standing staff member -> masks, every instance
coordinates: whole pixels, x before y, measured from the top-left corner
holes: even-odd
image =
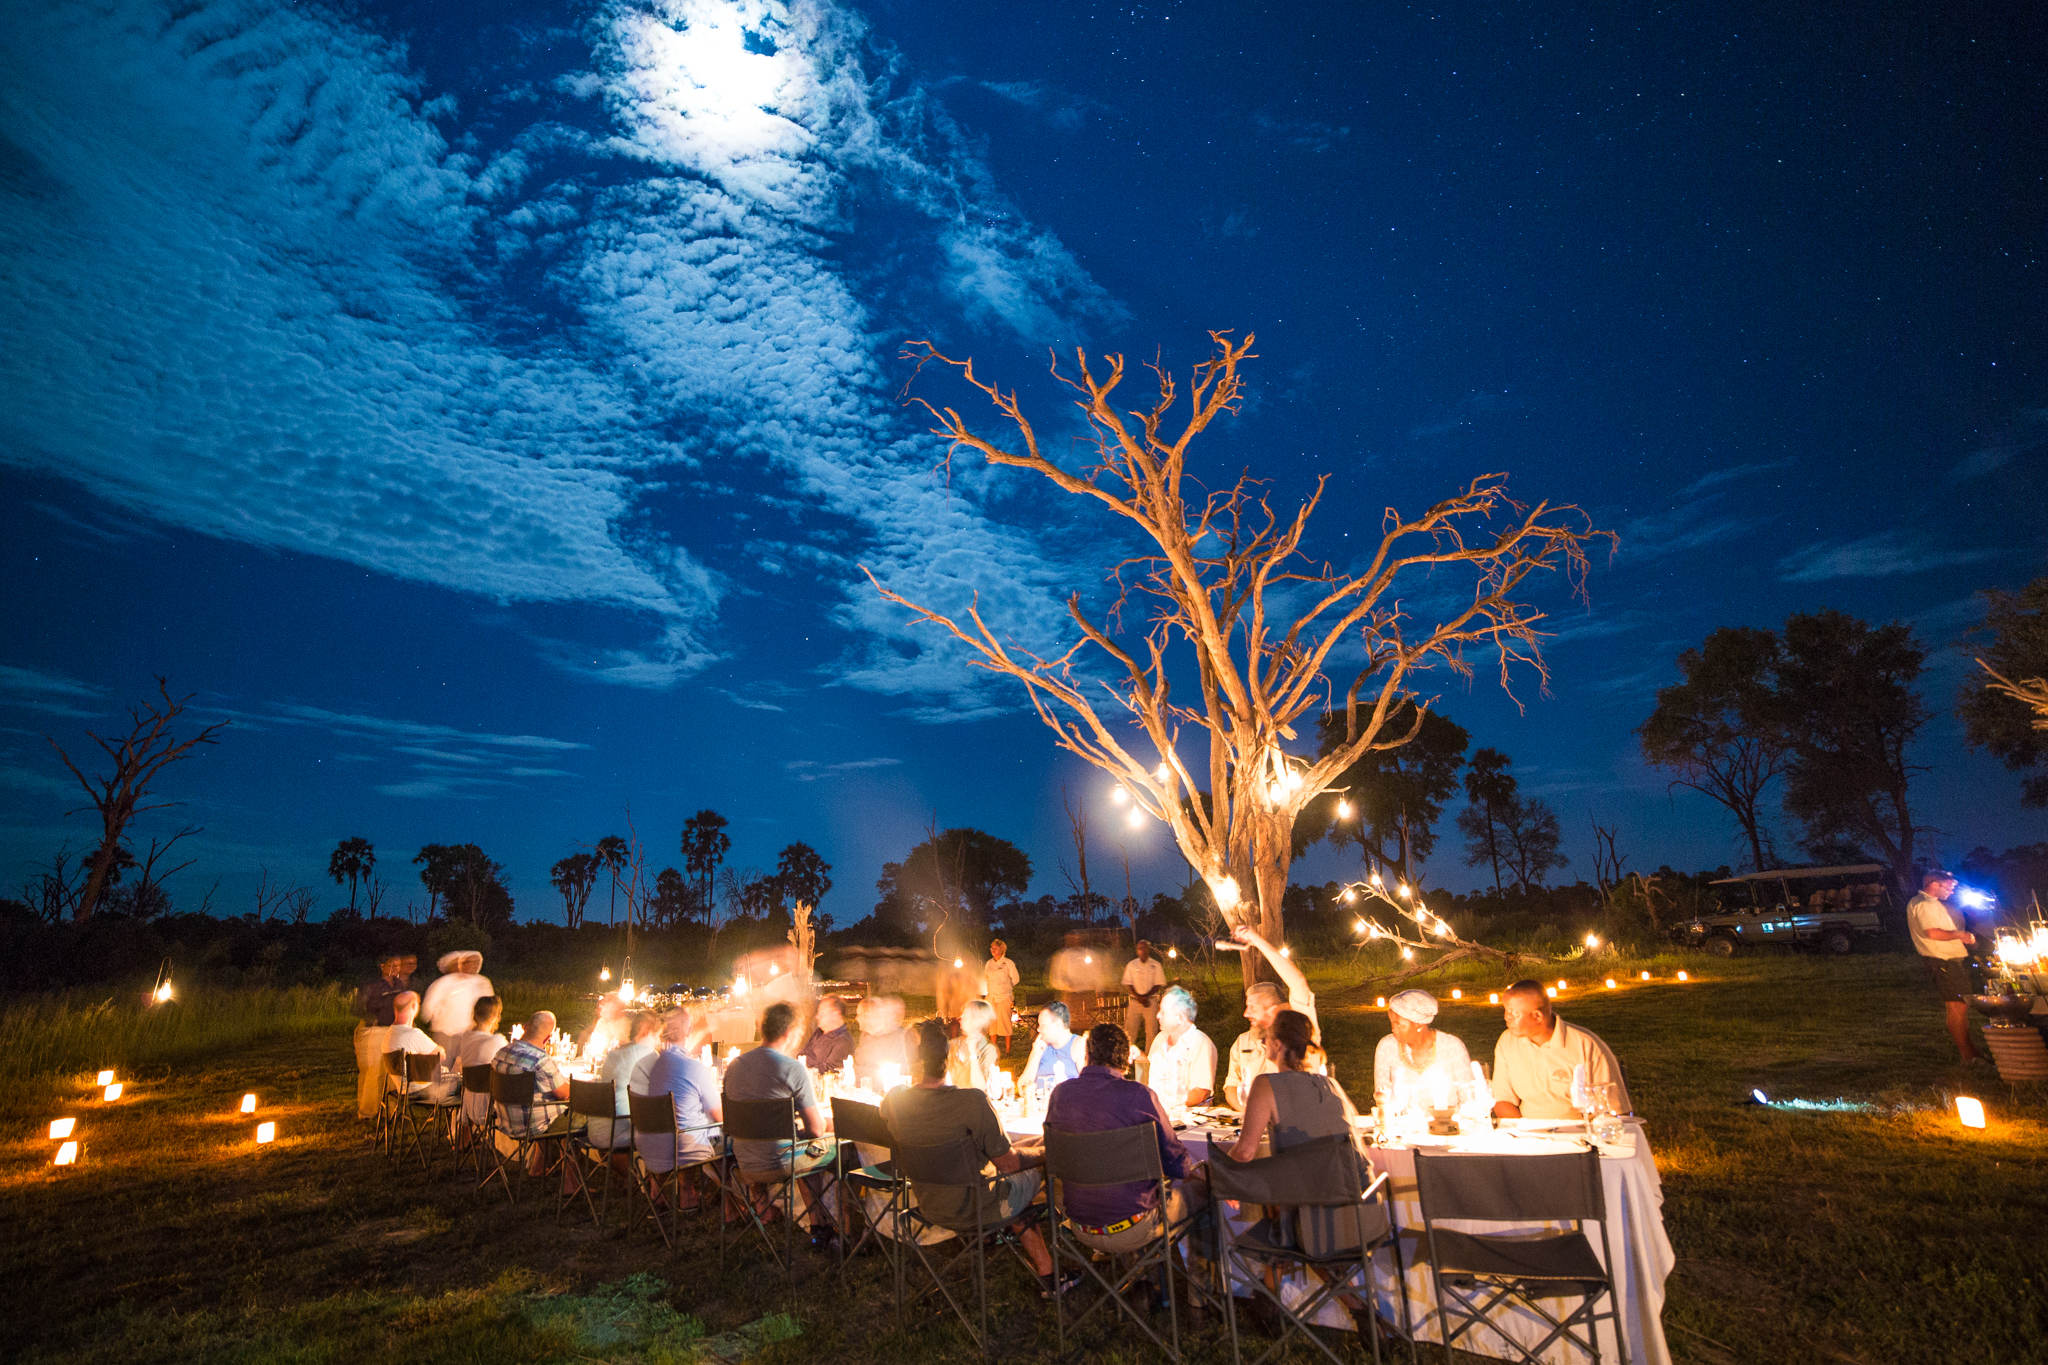
[[[1963,928],[1945,902],[1958,886],[1954,876],[1936,868],[1924,874],[1921,892],[1911,899],[1907,908],[1907,921],[1914,948],[1921,956],[1940,999],[1944,1002],[1946,1026],[1964,1065],[1981,1060],[1972,1043],[1965,997],[1970,994],[1972,985],[1966,962],[1968,946],[1976,942],[1974,934]]]
[[[985,996],[995,1016],[990,1031],[991,1037],[1000,1038],[1004,1055],[1008,1055],[1012,1034],[1012,1016],[1015,1008],[1014,999],[1020,976],[1016,963],[1007,958],[1005,941],[998,939],[991,942],[989,949],[990,957],[983,970]]]
[[[399,995],[411,990],[407,964],[411,960],[401,953],[391,953],[378,958],[379,975],[359,987],[356,999],[357,1024],[353,1037],[358,1070],[358,1117],[364,1119],[374,1118],[378,1110],[383,1089],[382,1065],[389,1030],[395,1023],[393,1003]]]
[[[1164,967],[1152,956],[1153,944],[1141,939],[1136,945],[1136,956],[1123,969],[1122,984],[1129,996],[1124,1024],[1127,1039],[1134,1046],[1148,1052],[1159,1031],[1159,1000],[1166,987]],[[1143,1043],[1138,1043],[1141,1026],[1143,1031]]]
[[[491,981],[481,974],[483,955],[470,949],[444,953],[436,963],[441,976],[429,984],[423,996],[420,1014],[421,1023],[431,1038],[447,1052],[455,1038],[472,1026],[476,1001],[495,993]]]

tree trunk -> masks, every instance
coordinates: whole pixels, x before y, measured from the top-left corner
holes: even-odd
[[[82,923],[94,914],[107,886],[109,873],[118,844],[117,837],[106,839],[95,853],[89,877],[74,909],[74,922]]]

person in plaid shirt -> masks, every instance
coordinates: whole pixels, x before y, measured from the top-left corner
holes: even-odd
[[[535,1078],[535,1100],[529,1105],[498,1105],[500,1126],[505,1134],[514,1138],[540,1137],[565,1110],[570,1080],[562,1064],[534,1041],[551,1039],[558,1025],[552,1012],[540,1011],[527,1021],[523,1037],[508,1044],[490,1062],[495,1072],[508,1075],[532,1072]]]

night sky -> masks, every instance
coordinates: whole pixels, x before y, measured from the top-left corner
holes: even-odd
[[[1057,642],[1065,591],[1098,595],[1118,534],[1017,474],[952,467],[903,401],[902,341],[926,336],[1022,391],[1059,440],[1075,430],[1044,378],[1048,346],[1116,349],[1186,368],[1216,327],[1258,334],[1248,402],[1197,451],[1212,480],[1250,468],[1290,501],[1331,475],[1311,548],[1343,565],[1370,544],[1383,506],[1415,512],[1483,471],[1509,470],[1521,496],[1577,503],[1622,539],[1580,606],[1553,592],[1550,695],[1436,677],[1441,706],[1560,811],[1574,876],[1591,875],[1589,814],[1620,824],[1635,867],[1735,861],[1732,822],[1642,765],[1630,732],[1708,631],[1824,607],[1913,623],[1932,652],[1918,801],[1943,856],[2048,837],[2011,773],[1960,748],[1951,707],[1977,591],[2044,573],[2041,477],[2048,458],[2048,82],[2038,7],[1522,7],[651,3],[107,3],[13,5],[0,40],[0,883],[93,830],[40,734],[77,747],[162,674],[229,732],[166,783],[187,805],[137,826],[204,825],[198,864],[169,887],[186,909],[219,877],[216,910],[245,911],[259,870],[312,882],[338,838],[371,838],[402,905],[421,843],[475,841],[504,863],[522,918],[559,915],[548,865],[633,820],[659,868],[691,811],[725,812],[742,868],[802,839],[833,863],[839,924],[868,913],[875,875],[937,824],[985,827],[1034,856],[1037,892],[1064,894],[1062,782],[1101,813],[1097,885],[1119,839],[1102,778],[1059,752],[1021,703],[876,597],[859,570],[946,609],[973,593],[1020,640]],[[1158,825],[1126,837],[1140,895],[1178,883],[1182,867]],[[1469,888],[1449,819],[1428,880]],[[994,424],[969,391],[928,376],[917,390]],[[1318,879],[1352,863],[1318,852],[1296,874]]]

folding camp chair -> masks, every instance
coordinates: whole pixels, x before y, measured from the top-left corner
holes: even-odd
[[[444,1141],[453,1159],[455,1151],[454,1117],[460,1112],[462,1100],[459,1092],[445,1095],[415,1093],[408,1095],[403,1113],[413,1143],[417,1149],[428,1131],[438,1133]],[[443,1077],[438,1073],[430,1079],[438,1081]],[[425,1151],[421,1150],[422,1160],[426,1159]]]
[[[1172,1360],[1181,1360],[1178,1307],[1173,1281],[1174,1253],[1192,1220],[1169,1224],[1170,1191],[1160,1161],[1158,1127],[1151,1122],[1092,1133],[1046,1132],[1045,1143],[1048,1202],[1048,1240],[1057,1280],[1065,1255],[1070,1255],[1104,1293],[1072,1319],[1074,1329],[1105,1303],[1111,1303]],[[1140,1183],[1154,1187],[1156,1201],[1151,1212],[1138,1220],[1138,1225],[1152,1224],[1152,1236],[1140,1246],[1120,1253],[1092,1243],[1068,1213],[1067,1198],[1073,1190]],[[1168,1317],[1168,1339],[1162,1337],[1123,1296],[1156,1271]],[[1056,1312],[1060,1350],[1066,1352],[1067,1296],[1061,1295]],[[1106,1276],[1094,1257],[1103,1256],[1110,1272]]]
[[[1599,1154],[1591,1151],[1550,1155],[1433,1154],[1416,1151],[1416,1174],[1420,1207],[1435,1281],[1440,1335],[1447,1363],[1456,1340],[1482,1322],[1524,1362],[1534,1362],[1560,1338],[1600,1361],[1598,1326],[1603,1319],[1612,1323],[1622,1365],[1628,1365],[1627,1338],[1610,1269],[1613,1264]],[[1532,1315],[1550,1329],[1533,1349],[1509,1336],[1490,1316],[1504,1304]],[[1533,1222],[1564,1222],[1571,1227],[1540,1232],[1476,1233],[1438,1227],[1446,1219],[1507,1223],[1525,1229]],[[1541,1299],[1575,1299],[1579,1305],[1560,1318],[1543,1306]],[[1589,1220],[1601,1224],[1601,1244],[1598,1254],[1584,1231]]]
[[[609,1212],[609,1203],[615,1172],[610,1141],[616,1137],[616,1094],[613,1082],[601,1080],[589,1081],[571,1078],[569,1099],[570,1127],[564,1140],[563,1161],[565,1186],[557,1201],[557,1224],[564,1208],[581,1198],[597,1227],[602,1229]],[[602,1209],[591,1193],[592,1176],[601,1170],[605,1183]],[[592,1139],[592,1133],[601,1131],[607,1142],[601,1145]],[[573,1188],[566,1187],[573,1180]]]
[[[1004,1246],[1036,1278],[1019,1242],[1020,1211],[1004,1212],[1001,1205],[1009,1175],[983,1176],[985,1160],[974,1142],[964,1139],[937,1147],[898,1147],[893,1150],[894,1169],[907,1181],[910,1203],[900,1209],[897,1224],[904,1234],[901,1239],[932,1280],[932,1289],[939,1293],[986,1357],[994,1356],[988,1321],[987,1258],[991,1249]],[[920,1234],[925,1227],[956,1233],[962,1246],[951,1258],[936,1266]],[[970,1262],[978,1316],[971,1317],[947,1279],[963,1262]]]
[[[462,1068],[462,1119],[466,1127],[466,1138],[474,1172],[480,1183],[484,1180],[495,1133],[494,1110],[490,1100],[492,1066],[487,1062]]]
[[[1366,1184],[1358,1153],[1345,1133],[1305,1141],[1272,1155],[1239,1163],[1221,1149],[1211,1149],[1210,1190],[1214,1200],[1283,1207],[1294,1211],[1285,1217],[1269,1218],[1240,1233],[1217,1209],[1220,1272],[1234,1361],[1242,1361],[1236,1309],[1230,1287],[1241,1269],[1256,1295],[1273,1305],[1282,1323],[1281,1335],[1257,1360],[1261,1363],[1285,1351],[1296,1333],[1338,1365],[1342,1359],[1310,1329],[1322,1309],[1347,1294],[1354,1298],[1353,1314],[1364,1314],[1376,1363],[1381,1359],[1380,1321],[1376,1306],[1372,1262],[1382,1245],[1393,1252],[1396,1285],[1401,1284],[1402,1268],[1385,1173]],[[1306,1274],[1312,1287],[1293,1305],[1265,1279],[1268,1269],[1280,1277],[1294,1271]],[[1405,1293],[1402,1298],[1403,1331],[1414,1350]]]
[[[629,1092],[630,1121],[633,1129],[635,1158],[632,1168],[635,1189],[646,1201],[649,1213],[666,1245],[673,1247],[680,1232],[682,1178],[689,1170],[709,1170],[715,1196],[722,1196],[727,1187],[719,1171],[724,1159],[715,1153],[700,1160],[681,1160],[685,1135],[696,1134],[715,1139],[720,1127],[716,1123],[685,1128],[679,1127],[673,1096],[665,1092],[650,1096]],[[668,1169],[657,1172],[646,1162],[643,1141],[665,1139],[671,1143]],[[656,1202],[655,1194],[668,1186],[665,1219],[663,1205]]]
[[[438,1074],[440,1059],[436,1054],[416,1054],[399,1051],[386,1054],[386,1106],[390,1112],[388,1123],[388,1154],[396,1159],[408,1144],[420,1158],[423,1171],[429,1167],[423,1139],[424,1130],[434,1123],[435,1115],[432,1107],[423,1105],[416,1110],[415,1099],[423,1099],[412,1087],[431,1083]]]
[[[839,1182],[854,1194],[865,1215],[859,1237],[849,1245],[842,1240],[842,1266],[866,1246],[870,1240],[895,1242],[894,1217],[907,1184],[886,1157],[872,1165],[863,1165],[862,1147],[877,1148],[888,1154],[895,1140],[878,1106],[836,1095],[830,1101],[834,1135],[837,1140],[836,1175]],[[870,1208],[869,1195],[883,1202],[879,1212]]]
[[[521,1184],[532,1177],[528,1169],[532,1157],[537,1153],[542,1157],[539,1179],[555,1174],[562,1165],[560,1146],[567,1132],[545,1132],[528,1135],[513,1134],[506,1121],[506,1110],[518,1107],[530,1112],[537,1096],[537,1080],[533,1072],[502,1072],[493,1067],[491,1073],[492,1116],[491,1149],[493,1168],[479,1184],[479,1191],[493,1180],[500,1182],[510,1201],[517,1202],[511,1172],[516,1170]],[[496,1143],[500,1135],[513,1145],[510,1153],[503,1152]],[[548,1154],[549,1146],[556,1148],[553,1157]]]
[[[793,1287],[795,1276],[795,1231],[803,1206],[797,1187],[807,1177],[832,1174],[837,1157],[832,1139],[805,1140],[801,1131],[802,1117],[794,1098],[757,1101],[738,1100],[722,1095],[723,1129],[728,1142],[730,1202],[737,1202],[742,1208],[741,1219],[757,1233]],[[742,1141],[770,1141],[789,1144],[781,1149],[788,1157],[772,1171],[747,1171],[737,1158],[735,1144]],[[757,1188],[770,1195],[770,1207],[781,1211],[785,1225],[780,1249],[753,1196]],[[725,1255],[727,1218],[721,1217],[721,1265]],[[822,1209],[825,1191],[819,1191],[813,1205]]]

